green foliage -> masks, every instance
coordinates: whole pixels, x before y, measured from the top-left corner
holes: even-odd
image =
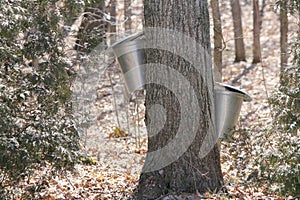
[[[278,192],[280,195],[285,196],[291,195],[294,196],[299,196],[300,192],[300,165],[299,167],[300,159],[300,137],[296,136],[292,133],[286,132],[281,129],[277,130],[273,128],[260,134],[256,139],[257,145],[260,147],[257,151],[256,159],[254,163],[255,171],[259,172],[258,183],[262,184],[266,186],[272,191]]]
[[[299,0],[279,0],[274,4],[278,7],[285,8],[292,14],[296,14],[295,13],[300,11],[300,4]]]
[[[63,49],[64,43],[64,28],[59,26],[64,15],[71,13],[73,17],[75,11],[65,7],[57,7],[58,0],[25,1],[19,0],[13,1],[3,0],[0,5],[0,102],[0,191],[18,182],[33,173],[33,171],[49,164],[56,170],[71,169],[79,160],[79,136],[72,118],[71,92],[70,87],[73,77],[69,75],[72,70],[67,59],[64,55]],[[70,0],[66,3],[78,2]]]
[[[273,185],[275,189],[283,195],[288,194],[298,196],[300,195],[300,117],[300,53],[299,49],[300,45],[300,34],[298,40],[292,45],[292,51],[294,54],[294,60],[293,65],[286,68],[281,74],[279,87],[274,92],[270,100],[274,117],[274,123],[272,129],[266,132],[265,138],[263,139],[264,143],[263,147],[264,151],[262,151],[257,162],[257,164],[261,173],[262,180],[265,180],[269,184]],[[295,5],[299,6],[299,2],[295,1]]]
[[[299,167],[300,159],[300,65],[294,65],[296,66],[289,67],[281,74],[281,83],[278,90],[276,90],[270,100],[273,109],[274,117],[274,126],[271,133],[268,133],[268,140],[271,144],[268,151],[262,152],[262,160],[268,160],[269,164],[261,168],[262,174],[266,175],[271,184],[279,184],[277,189],[283,194],[300,195],[300,165]]]
[[[97,163],[97,162],[94,158],[90,157],[81,157],[80,160],[83,164],[90,165],[96,165]]]
[[[228,160],[229,166],[225,166],[225,172],[229,172],[224,177],[228,182],[228,184],[241,184],[247,188],[264,188],[270,191],[266,191],[272,195],[276,194],[283,196],[299,196],[300,192],[300,164],[300,137],[296,136],[292,133],[285,132],[275,126],[254,125],[256,126],[252,129],[239,130],[239,132],[235,132],[231,142],[223,142],[223,146],[227,149],[229,153],[224,155],[222,159]]]
[[[294,65],[296,66],[287,67],[281,75],[281,82],[278,90],[276,90],[270,100],[271,105],[273,105],[274,116],[276,125],[282,128],[286,132],[297,133],[300,128],[300,65]],[[295,63],[300,61],[295,60]]]
[[[281,73],[280,81],[280,85],[278,89],[274,93],[272,97],[270,98],[270,102],[273,107],[273,111],[275,115],[275,124],[281,128],[286,132],[291,132],[295,133],[299,130],[300,126],[300,26],[299,28],[298,37],[296,41],[292,43],[291,52],[293,53],[294,57],[293,61],[293,65],[285,68]],[[299,11],[298,15],[300,18],[300,2],[291,0],[287,2],[289,7],[289,13],[295,14],[294,12]],[[282,3],[280,0],[278,3]]]
[[[269,100],[272,110],[273,122],[270,126],[259,125],[252,129],[244,132],[238,133],[233,144],[231,144],[230,155],[230,160],[233,164],[232,170],[238,171],[235,173],[247,185],[259,188],[269,188],[272,193],[275,192],[283,196],[290,196],[300,197],[300,33],[298,33],[298,39],[291,44],[291,52],[293,56],[293,63],[281,72],[280,83],[278,87],[273,92]],[[287,1],[288,12],[299,15],[300,7],[299,1]],[[277,1],[278,5],[284,1]]]

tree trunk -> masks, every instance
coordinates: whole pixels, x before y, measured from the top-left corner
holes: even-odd
[[[282,0],[280,6],[280,37],[281,55],[281,71],[283,71],[287,65],[288,59],[287,51],[288,45],[288,18],[287,13],[288,15],[287,6],[287,0]]]
[[[253,63],[257,63],[261,62],[261,55],[260,38],[260,18],[259,5],[259,1],[257,0],[253,0]]]
[[[235,53],[235,62],[246,61],[245,49],[243,37],[243,32],[241,16],[241,9],[239,0],[230,0],[231,4],[232,13],[234,29]]]
[[[131,0],[124,0],[124,14],[126,19],[127,17],[127,21],[125,23],[125,31],[127,30],[131,30],[131,14],[132,16],[131,7]]]
[[[221,82],[222,80],[222,47],[223,41],[222,28],[221,17],[219,7],[219,0],[211,0],[211,5],[213,18],[214,28],[214,69],[215,81]]]
[[[110,0],[109,8],[109,12],[110,20],[109,18],[110,23],[108,24],[107,37],[107,41],[108,45],[112,45],[117,40],[117,36],[114,34],[117,32],[116,23],[116,13],[117,15],[116,6],[116,0]]]
[[[144,31],[147,43],[146,56],[146,75],[148,84],[146,89],[147,93],[145,102],[146,110],[145,120],[148,133],[148,151],[143,169],[136,192],[136,199],[155,199],[170,194],[190,193],[212,191],[216,191],[222,188],[223,180],[220,164],[220,155],[216,144],[217,138],[214,126],[214,113],[213,84],[211,64],[211,56],[208,5],[206,0],[191,0],[187,1],[175,0],[171,2],[164,0],[144,1],[145,26]]]
[[[116,0],[110,0],[110,12],[111,22],[109,26],[109,32],[112,33],[116,33],[116,16],[117,18],[116,14],[117,16],[116,9]]]
[[[264,15],[266,6],[266,0],[262,0],[262,4],[260,12],[260,18],[259,22],[260,26],[259,24],[261,30],[262,28],[263,19]]]
[[[298,20],[298,39],[300,39],[300,20]],[[299,4],[298,11],[298,19],[300,19],[300,6]]]

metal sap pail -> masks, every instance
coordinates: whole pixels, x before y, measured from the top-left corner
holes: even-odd
[[[238,120],[240,113],[241,108],[243,101],[251,101],[251,97],[249,95],[242,91],[238,89],[228,85],[217,83],[219,85],[219,89],[214,89],[215,95],[215,110],[216,128],[217,134],[221,137],[225,134],[230,134],[234,129],[238,121]]]
[[[123,75],[126,87],[129,93],[131,93],[138,89],[144,89],[145,83],[145,70],[143,65],[145,64],[144,59],[144,49],[143,49],[145,41],[142,39],[137,39],[131,40],[127,39],[117,43],[113,45],[112,46],[113,51],[116,58],[121,68]]]

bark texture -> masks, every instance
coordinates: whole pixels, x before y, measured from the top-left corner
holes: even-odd
[[[214,57],[215,76],[215,80],[219,82],[222,82],[222,48],[223,40],[222,29],[221,16],[219,6],[219,0],[211,0],[212,16],[213,14],[214,35],[213,40],[214,38],[214,52],[213,59]]]
[[[288,48],[288,15],[287,0],[283,0],[280,5],[280,37],[281,55],[281,70],[282,72],[285,68],[287,64],[288,60],[287,50]]]
[[[164,64],[168,69],[166,73],[162,74],[158,74],[153,70],[146,68],[146,76],[148,80],[155,79],[158,75],[167,81],[171,81],[170,85],[175,89],[179,89],[184,95],[184,99],[178,99],[177,94],[165,86],[158,84],[148,84],[146,90],[147,90],[146,101],[146,114],[145,121],[147,126],[148,136],[148,152],[144,168],[147,169],[149,165],[156,164],[157,160],[149,158],[149,154],[163,148],[174,140],[178,135],[177,131],[180,129],[180,124],[186,117],[189,124],[186,129],[183,136],[189,137],[189,133],[195,129],[195,137],[184,153],[174,162],[165,166],[159,170],[148,172],[143,171],[136,192],[136,199],[155,199],[168,194],[179,194],[185,192],[192,193],[218,190],[222,188],[223,180],[220,164],[220,157],[217,145],[213,144],[209,152],[205,157],[199,154],[201,148],[207,134],[214,135],[214,122],[213,85],[211,64],[210,29],[209,21],[208,6],[207,1],[203,0],[189,0],[185,1],[179,0],[146,0],[144,4],[145,30],[149,27],[155,27],[164,28],[182,33],[194,39],[196,43],[201,44],[203,49],[197,49],[196,44],[190,44],[187,49],[191,57],[196,58],[201,58],[201,66],[195,66],[183,56],[177,54],[177,52],[185,52],[186,44],[182,36],[178,37],[170,38],[171,47],[169,51],[160,49],[150,48],[146,49],[146,63]],[[154,133],[156,125],[155,119],[160,118],[160,112],[149,114],[149,109],[156,105],[161,105],[166,112],[166,119],[163,127],[158,134]],[[194,102],[190,95],[195,92],[196,100],[199,106],[200,117],[197,121],[192,117],[195,111],[190,109],[188,113],[183,113],[181,107],[185,106]],[[190,83],[190,87],[182,88],[180,80],[171,79],[172,71],[178,72]],[[170,156],[177,150],[184,147],[179,143],[174,148],[174,150],[160,155],[162,158]],[[157,35],[154,33],[153,37],[164,37],[163,34]],[[189,47],[195,45],[195,48]]]
[[[235,48],[235,62],[246,61],[245,47],[243,37],[243,31],[241,15],[241,9],[239,0],[230,0],[231,4],[232,15],[233,19],[234,30]]]
[[[253,0],[253,63],[257,63],[261,62],[261,55],[260,38],[260,16],[259,5],[259,1],[257,0]]]

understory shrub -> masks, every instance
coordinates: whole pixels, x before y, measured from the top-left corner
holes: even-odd
[[[257,163],[261,173],[261,180],[271,185],[273,189],[280,193],[282,195],[287,195],[300,196],[300,31],[297,40],[292,44],[291,51],[294,56],[293,64],[287,67],[281,72],[280,83],[279,87],[273,93],[270,99],[270,104],[272,108],[273,120],[273,125],[271,129],[265,133],[263,149]],[[292,1],[289,8],[291,13],[298,11],[300,6],[296,1]],[[292,12],[293,7],[295,10]]]
[[[19,0],[13,1],[3,0],[0,5],[0,104],[0,199],[10,199],[15,197],[15,190],[19,181],[29,180],[34,171],[48,167],[55,172],[71,169],[80,160],[80,149],[79,136],[73,118],[70,87],[73,79],[69,62],[63,55],[64,37],[62,27],[60,28],[61,18],[67,11],[55,6],[60,2],[56,0],[44,1],[23,1]],[[34,195],[38,187],[24,192]],[[49,177],[53,172],[48,172]],[[72,1],[75,5],[78,1]]]
[[[291,44],[290,52],[293,56],[293,62],[282,71],[280,77],[280,82],[277,88],[273,90],[269,101],[273,123],[267,125],[255,124],[247,129],[235,133],[233,142],[224,145],[232,151],[228,157],[232,164],[232,168],[230,168],[243,184],[251,187],[262,188],[268,188],[272,194],[276,193],[282,196],[289,196],[300,197],[300,26],[299,28],[298,39]],[[300,5],[299,1],[288,1],[288,13],[300,15]],[[282,1],[278,1],[278,6]]]
[[[273,124],[271,128],[262,133],[260,139],[261,151],[256,162],[256,165],[260,175],[259,180],[263,183],[267,184],[273,190],[284,196],[290,195],[300,197],[300,28],[299,26],[298,39],[291,44],[291,52],[294,57],[292,65],[286,67],[281,73],[279,88],[275,89],[270,99],[269,99],[272,110],[273,120]],[[287,7],[289,13],[300,16],[300,5],[299,1],[288,1]],[[279,5],[283,1],[277,1]]]

